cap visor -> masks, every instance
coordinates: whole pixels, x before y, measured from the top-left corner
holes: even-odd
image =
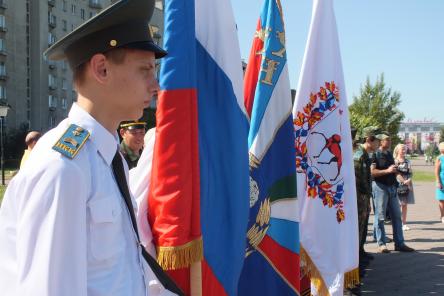
[[[167,52],[159,46],[152,42],[148,41],[143,41],[145,42],[137,42],[126,45],[122,47],[136,49],[153,52],[155,54],[155,58],[158,59],[163,57],[167,55]]]

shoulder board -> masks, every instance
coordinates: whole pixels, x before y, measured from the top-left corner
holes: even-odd
[[[363,155],[363,151],[361,149],[357,149],[359,150],[356,150],[353,156],[354,160],[359,160]]]
[[[72,159],[76,156],[83,146],[91,134],[86,130],[72,123],[65,132],[52,148],[68,158]]]

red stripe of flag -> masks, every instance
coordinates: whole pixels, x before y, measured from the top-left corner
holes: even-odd
[[[282,246],[272,239],[270,236],[266,235],[259,245],[258,248],[261,252],[264,257],[272,264],[277,273],[284,277],[287,282],[291,285],[298,291],[300,291],[300,284],[299,280],[300,276],[299,255],[293,252]]]
[[[245,73],[244,82],[244,103],[248,114],[251,119],[252,110],[259,73],[261,67],[262,57],[262,51],[264,47],[264,42],[257,36],[255,36],[251,50],[247,68]],[[257,26],[257,32],[261,32],[261,21],[259,18]]]
[[[200,216],[200,185],[198,139],[197,104],[197,97],[195,89],[185,89],[181,90],[160,91],[156,118],[156,141],[154,152],[151,183],[149,197],[149,220],[152,230],[155,245],[159,247],[169,247],[180,246],[201,237]]]

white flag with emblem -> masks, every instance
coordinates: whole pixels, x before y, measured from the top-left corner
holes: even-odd
[[[310,273],[312,284],[312,293],[320,295],[343,295],[344,277],[347,272],[347,281],[356,281],[359,276],[356,269],[358,265],[358,231],[356,193],[349,116],[336,23],[332,0],[314,0],[312,20],[302,68],[293,112],[296,141],[297,186],[300,205],[300,227],[301,263],[303,270]]]

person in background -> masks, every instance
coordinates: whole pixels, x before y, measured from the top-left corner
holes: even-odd
[[[398,198],[400,203],[401,209],[402,222],[403,226],[402,227],[403,231],[407,231],[411,229],[406,225],[407,211],[407,204],[415,204],[412,180],[412,166],[410,161],[406,157],[406,146],[403,144],[399,144],[394,148],[393,155],[399,174],[397,176],[398,185]],[[400,188],[405,188],[405,190],[399,190]]]
[[[20,163],[20,167],[21,169],[27,160],[32,150],[41,136],[41,133],[37,131],[32,131],[27,134],[25,139],[25,143],[27,147],[25,150]]]
[[[444,169],[444,142],[440,142],[442,143],[439,143],[438,147],[440,154],[437,158],[435,164],[435,168],[436,188],[436,199],[437,199],[439,203],[440,215],[441,222],[444,223]]]
[[[393,232],[393,239],[395,243],[395,251],[406,252],[410,252],[415,251],[404,243],[404,238],[402,228],[401,215],[399,203],[397,196],[396,189],[398,171],[394,161],[392,153],[389,150],[392,141],[388,135],[382,134],[379,149],[373,154],[371,164],[371,174],[374,179],[372,184],[372,188],[375,205],[374,229],[380,253],[387,253],[391,252],[386,248],[384,222],[386,209],[388,209],[391,217]]]
[[[368,221],[370,213],[370,202],[372,194],[372,188],[370,168],[370,159],[369,154],[377,150],[379,146],[378,128],[374,126],[363,128],[360,139],[364,142],[357,147],[353,157],[354,159],[355,177],[356,181],[357,201],[359,232],[359,241],[360,267],[363,262],[373,259],[373,256],[364,251],[364,245],[366,240],[368,229]]]
[[[122,139],[120,146],[120,151],[124,157],[128,165],[129,169],[134,168],[137,164],[143,149],[145,132],[146,123],[139,121],[127,121],[121,123],[119,132]]]

